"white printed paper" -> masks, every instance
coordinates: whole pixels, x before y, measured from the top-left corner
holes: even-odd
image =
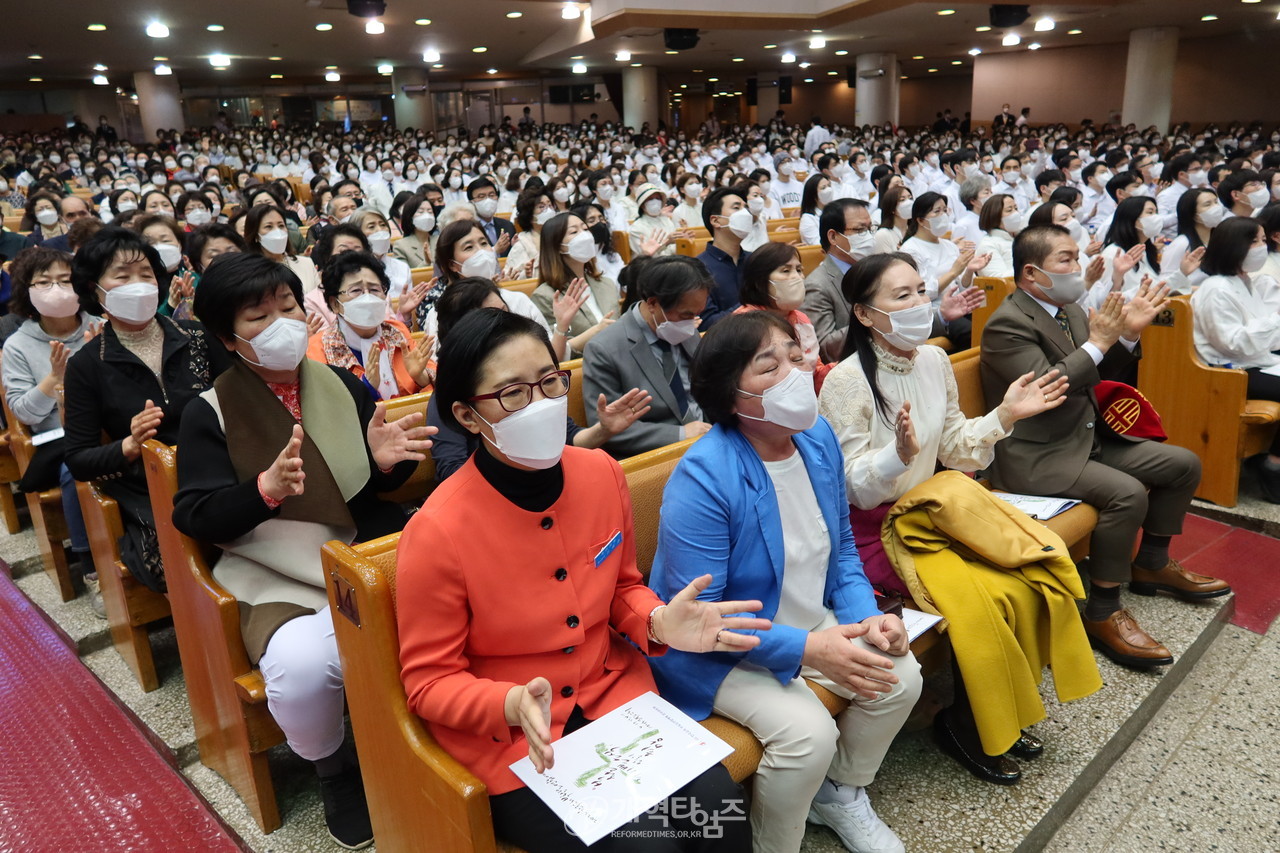
[[[909,641],[913,642],[925,632],[941,621],[942,617],[909,608],[903,607],[902,620],[908,633]]]
[[[681,711],[652,692],[648,692],[553,743],[554,767],[539,775],[527,756],[509,766],[515,774],[564,821],[566,826],[588,846],[664,800],[732,752],[731,747]]]
[[[64,428],[55,428],[55,429],[39,433],[32,436],[32,446],[39,446],[44,444],[64,437]]]
[[[1055,516],[1080,503],[1077,499],[1025,495],[1001,492],[993,492],[994,496],[1017,508],[1032,518],[1039,520],[1046,520]]]

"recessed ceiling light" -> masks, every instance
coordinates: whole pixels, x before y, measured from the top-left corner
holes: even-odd
[[[631,51],[621,50],[616,52],[615,56],[615,60],[621,62],[629,62],[631,58]]]
[[[34,76],[29,78],[29,82],[43,82],[43,77]]]
[[[811,63],[807,62],[801,62],[798,67],[802,68],[800,69],[805,69],[811,67]]]
[[[476,46],[471,49],[473,53],[483,53],[487,52],[487,47],[483,46]]]
[[[329,31],[333,29],[333,25],[329,23],[319,23],[315,25],[315,31],[325,32]]]
[[[436,63],[432,65],[433,70],[434,69],[441,69],[445,66],[441,63]]]
[[[154,74],[157,76],[171,76],[173,72],[171,67],[163,63],[161,64],[157,64],[154,69]]]
[[[1037,50],[1041,48],[1041,44],[1037,42],[1033,42],[1027,45],[1028,50]]]
[[[775,44],[766,44],[762,47],[765,49],[774,49],[778,46]]]
[[[797,60],[793,53],[787,52],[782,55],[780,59],[781,63],[788,64],[793,63]]]
[[[152,61],[161,62],[167,62],[170,58],[166,56],[154,56]]]
[[[1082,34],[1082,29],[1072,29],[1068,31],[1067,35],[1077,35]]]
[[[642,63],[640,62],[634,62],[630,64],[630,67],[642,67]]]
[[[377,66],[377,72],[381,75],[389,75],[393,73],[393,66],[389,64],[384,63]]]
[[[1214,21],[1218,20],[1218,15],[1208,14],[1203,16],[1199,19],[1203,22],[1207,22]]]
[[[964,63],[960,60],[951,60],[951,65],[956,66],[961,65]]]
[[[498,69],[494,68],[489,68],[486,73],[490,74],[494,74],[498,73]]]
[[[688,84],[680,84],[680,88],[682,89],[686,89],[688,88]]]
[[[980,55],[982,52],[981,48],[975,47],[968,51],[969,55],[974,56]]]
[[[834,76],[839,75],[837,71],[832,70],[827,72],[828,76]]]
[[[92,78],[92,82],[96,85],[109,85],[109,82],[106,76],[102,75],[97,75]]]
[[[805,78],[804,77],[803,82],[808,83],[813,83],[815,79],[811,78]]]
[[[283,79],[283,74],[276,73],[270,75],[270,79]]]
[[[928,71],[930,73],[934,73],[938,71],[938,69],[936,68],[929,68]]]
[[[936,15],[943,16],[947,16],[955,14],[956,10],[952,9],[944,9],[937,11]]]
[[[663,52],[667,55],[676,55],[680,52],[676,50],[666,50]]]
[[[1035,32],[1041,32],[1052,31],[1056,25],[1055,20],[1048,16],[1045,16],[1036,21],[1034,28]]]
[[[432,23],[431,19],[425,18],[419,18],[414,21],[415,25],[422,26],[427,26]]]
[[[523,13],[518,11],[514,11],[506,13],[506,17],[510,19],[516,19],[522,17]]]
[[[43,59],[43,56],[39,54],[31,54],[27,56],[27,60],[39,60]]]
[[[583,62],[574,63],[571,69],[573,73],[578,74],[585,74],[587,71],[587,67]]]
[[[1255,4],[1261,2],[1261,0],[1241,0],[1242,3],[1251,4]]]
[[[808,48],[816,50],[825,48],[826,44],[826,39],[823,37],[815,37],[810,39]]]
[[[575,3],[566,3],[562,9],[562,19],[569,20],[573,20],[579,18],[581,15],[581,10]]]
[[[230,57],[224,54],[214,54],[209,57],[210,65],[216,68],[222,68],[229,67],[231,61]]]
[[[335,65],[329,65],[325,66],[326,70],[335,70],[339,67]]]
[[[330,71],[325,74],[325,80],[328,82],[339,82],[341,79],[341,75],[336,71]]]
[[[93,70],[101,72],[108,70],[107,66],[101,63],[93,65]]]
[[[719,78],[717,77],[709,77],[707,82],[713,82],[711,83],[719,82]]]
[[[371,18],[366,21],[365,28],[366,34],[376,35],[385,33],[385,24],[376,18]]]
[[[836,56],[844,56],[848,55],[849,51],[847,50],[839,50],[834,52]]]
[[[975,32],[989,32],[992,28],[986,25],[982,25],[975,28]]]
[[[900,78],[901,80],[905,80],[909,78],[908,77],[907,75],[901,75]]]
[[[440,53],[436,50],[432,49],[424,50],[423,57],[423,61],[427,63],[432,63],[440,61]]]
[[[282,61],[283,57],[279,56],[271,56],[267,58],[270,60],[268,61]]]
[[[108,28],[102,24],[90,24],[86,26],[88,31],[97,32],[101,32],[106,30]]]
[[[220,32],[224,31],[225,27],[223,25],[215,24],[211,24],[206,27],[207,31],[212,32]]]
[[[741,57],[733,57],[731,61],[734,62],[743,62],[745,58]]]
[[[1016,33],[1010,32],[1005,35],[1002,40],[1002,46],[1018,46],[1021,42],[1021,37]]]
[[[152,22],[147,25],[145,32],[147,36],[154,38],[167,38],[170,33],[169,28],[161,22]]]

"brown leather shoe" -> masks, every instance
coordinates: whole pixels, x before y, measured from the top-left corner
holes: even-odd
[[[1197,601],[1225,595],[1231,593],[1231,588],[1225,581],[1186,570],[1177,560],[1172,559],[1161,569],[1153,571],[1132,564],[1129,590],[1135,594],[1153,596],[1160,592],[1165,592],[1184,600]]]
[[[1121,665],[1136,668],[1146,668],[1171,664],[1174,660],[1169,650],[1140,628],[1132,614],[1127,609],[1121,608],[1102,621],[1082,620],[1091,645],[1113,661]]]

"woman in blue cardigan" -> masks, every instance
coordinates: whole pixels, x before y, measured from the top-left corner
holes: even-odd
[[[691,368],[691,392],[714,427],[688,451],[671,476],[664,494],[658,550],[650,582],[657,594],[672,596],[696,577],[710,573],[714,579],[700,597],[707,600],[759,599],[774,626],[751,652],[692,655],[674,651],[651,661],[662,695],[698,720],[716,712],[749,728],[765,747],[755,780],[751,819],[756,853],[798,852],[807,820],[833,828],[850,851],[901,851],[903,845],[872,809],[865,790],[920,693],[920,674],[900,618],[879,612],[856,551],[849,523],[840,445],[831,427],[818,417],[812,379],[792,327],[767,311],[727,317],[702,339]],[[852,701],[847,710],[833,718],[803,680],[807,678]]]

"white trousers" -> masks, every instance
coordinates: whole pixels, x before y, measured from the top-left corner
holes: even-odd
[[[754,791],[751,815],[755,853],[792,853],[800,849],[810,804],[826,776],[840,784],[863,787],[872,782],[896,733],[905,722],[920,695],[922,684],[919,664],[909,651],[904,657],[890,657],[898,682],[891,691],[874,700],[862,699],[810,667],[802,667],[801,676],[784,685],[768,670],[749,664],[738,664],[721,683],[714,701],[714,711],[749,728],[764,747],[763,757],[753,780]],[[805,677],[850,700],[849,708],[833,718],[804,681]],[[850,641],[880,655],[885,653],[859,638]],[[830,613],[821,628],[836,624]]]
[[[315,614],[299,617],[286,622],[273,634],[259,663],[265,686],[269,710],[284,734],[291,749],[302,758],[314,761],[331,755],[342,745],[344,738],[344,689],[342,667],[336,641],[330,607]]]

